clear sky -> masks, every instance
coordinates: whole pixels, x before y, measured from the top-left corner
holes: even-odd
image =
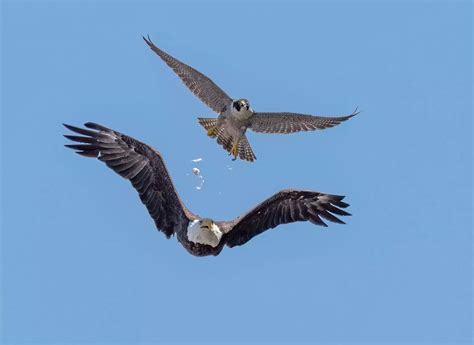
[[[77,1],[73,2],[2,2],[2,329],[3,343],[75,344],[237,341],[424,343],[447,342],[470,343],[472,290],[472,5],[468,2],[406,2],[222,3]],[[161,151],[180,194],[193,212],[216,219],[231,219],[282,188],[300,188],[345,195],[353,216],[345,219],[348,225],[331,224],[325,230],[306,222],[282,226],[257,237],[243,247],[227,248],[217,257],[194,258],[175,241],[158,232],[132,187],[98,161],[81,157],[64,147],[62,122],[79,125],[91,120],[138,138]],[[207,137],[195,118],[217,116],[190,93],[166,65],[150,51],[140,37],[148,33],[157,45],[211,77],[233,97],[246,97],[257,111],[293,111],[325,115],[349,114],[357,105],[363,113],[338,127],[319,132],[282,135],[247,134],[258,158],[255,163],[233,162],[217,144]],[[206,180],[202,190],[195,189],[199,182],[190,170],[197,165]]]

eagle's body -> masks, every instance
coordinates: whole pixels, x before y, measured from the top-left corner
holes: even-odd
[[[332,127],[356,115],[356,111],[349,115],[336,117],[317,116],[287,112],[271,113],[255,112],[246,99],[235,100],[230,97],[209,78],[200,72],[176,59],[153,44],[149,37],[144,39],[149,46],[181,79],[190,90],[208,106],[220,115],[216,118],[198,118],[199,123],[206,129],[209,136],[217,139],[218,143],[235,158],[239,157],[244,160],[254,161],[256,157],[245,135],[247,129],[251,129],[256,132],[263,133],[274,133],[285,134],[303,131],[310,131]]]
[[[282,190],[244,214],[231,221],[217,221],[194,214],[185,207],[177,193],[160,153],[149,146],[133,138],[94,123],[86,123],[85,126],[94,130],[65,125],[70,130],[81,135],[65,135],[69,139],[82,144],[65,145],[83,156],[97,158],[117,173],[131,182],[154,221],[157,229],[165,234],[169,239],[173,234],[188,252],[196,256],[218,255],[225,246],[232,247],[244,244],[257,235],[279,225],[299,221],[309,221],[318,225],[326,226],[321,217],[332,222],[343,223],[336,215],[345,216],[350,214],[340,208],[345,208],[349,205],[342,201],[343,197],[324,193],[298,190]]]

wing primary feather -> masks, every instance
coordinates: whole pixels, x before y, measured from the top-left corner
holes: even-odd
[[[70,148],[74,150],[85,151],[89,151],[96,150],[97,148],[97,147],[93,145],[83,144],[67,144],[63,146]]]
[[[123,158],[127,156],[127,152],[123,151],[124,152],[121,152],[113,154],[108,154],[104,155],[101,157],[101,161],[105,162],[119,159]]]
[[[95,151],[76,151],[76,153],[82,156],[90,158],[96,158],[98,156],[99,152],[98,150],[93,150]]]
[[[319,216],[314,214],[310,214],[310,215],[308,220],[312,223],[316,225],[322,226],[324,227],[328,227],[328,225],[323,221],[322,220]]]
[[[241,215],[233,221],[223,223],[230,228],[225,234],[225,242],[227,246],[232,247],[244,244],[254,237],[269,229],[273,228],[279,225],[299,221],[308,221],[316,225],[325,227],[329,226],[322,219],[337,223],[344,224],[335,214],[342,216],[351,215],[335,206],[339,205],[347,207],[349,205],[341,201],[345,196],[327,194],[318,192],[299,190],[284,190],[275,194],[261,203],[245,214]]]
[[[67,129],[82,136],[65,134],[66,139],[80,144],[70,144],[64,145],[82,156],[97,158],[121,176],[129,180],[137,191],[142,201],[147,208],[157,227],[161,231],[169,238],[176,231],[181,231],[186,228],[190,220],[196,217],[183,204],[176,191],[160,153],[149,146],[133,138],[92,122],[88,122],[84,126],[91,129],[81,128],[64,124]]]
[[[334,206],[330,204],[325,205],[326,209],[332,213],[342,216],[350,216],[351,214]]]
[[[84,124],[86,127],[94,129],[99,131],[110,132],[114,132],[114,131],[104,126],[91,122],[88,122]]]
[[[343,221],[338,218],[327,211],[325,210],[321,210],[320,212],[319,210],[319,215],[328,220],[329,221],[336,223],[342,224],[346,224]]]
[[[103,144],[115,144],[116,146],[116,138],[112,137],[114,136],[106,135],[100,135],[99,137],[98,135],[97,141]],[[104,145],[104,147],[108,147],[106,146]]]
[[[342,208],[346,208],[350,206],[350,205],[342,201],[331,201],[331,203],[338,207]]]
[[[101,148],[100,150],[103,155],[115,154],[123,152],[123,149],[119,147],[115,146],[117,147],[109,148]],[[101,157],[98,158],[102,161]]]
[[[329,200],[334,201],[332,200],[337,201],[341,201],[346,197],[342,195],[326,194],[325,194]]]
[[[66,138],[72,141],[83,143],[94,143],[95,141],[95,139],[90,137],[81,136],[67,135],[62,135]]]
[[[70,130],[77,133],[95,138],[98,135],[97,132],[92,131],[81,128],[66,124],[63,123],[63,127],[64,126]]]

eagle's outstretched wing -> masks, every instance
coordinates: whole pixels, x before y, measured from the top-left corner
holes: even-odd
[[[251,119],[251,123],[249,128],[256,132],[263,133],[274,133],[285,134],[303,131],[310,131],[332,127],[341,123],[358,114],[357,109],[354,112],[346,116],[332,117],[326,117],[284,112],[277,113],[259,112],[255,112]]]
[[[83,156],[97,158],[117,173],[131,182],[133,186],[138,192],[141,200],[148,210],[158,229],[163,232],[168,238],[174,233],[176,228],[188,223],[188,222],[196,217],[184,206],[177,193],[160,153],[152,148],[130,137],[97,124],[88,122],[85,126],[94,130],[80,128],[65,124],[63,125],[72,131],[82,135],[65,135],[65,137],[80,144],[65,145]]]
[[[233,100],[209,78],[195,69],[181,62],[154,45],[149,36],[147,38],[143,37],[143,38],[150,48],[179,76],[184,83],[199,99],[216,112],[220,114],[224,112],[226,108]]]
[[[345,223],[335,216],[349,216],[349,213],[341,209],[350,206],[341,200],[345,197],[317,192],[298,190],[284,190],[275,194],[258,205],[247,213],[230,222],[222,222],[219,226],[223,228],[226,233],[223,239],[229,247],[243,245],[251,239],[267,230],[282,224],[300,221],[309,221],[314,224],[323,226],[327,226],[320,217],[332,222],[344,224]]]

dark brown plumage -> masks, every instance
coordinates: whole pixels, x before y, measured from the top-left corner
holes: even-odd
[[[86,129],[64,124],[64,126],[79,135],[64,135],[68,139],[81,144],[65,145],[83,156],[97,158],[125,179],[129,180],[138,193],[158,229],[168,237],[175,235],[181,244],[192,254],[197,256],[218,255],[225,245],[232,247],[244,244],[254,237],[267,230],[282,224],[300,221],[309,221],[316,225],[327,226],[322,219],[337,223],[344,224],[337,216],[346,216],[351,215],[343,210],[350,205],[342,201],[343,196],[300,190],[283,190],[262,202],[251,210],[232,221],[213,221],[208,218],[202,218],[189,211],[180,199],[160,153],[151,147],[133,138],[95,123],[85,123]]]
[[[277,227],[278,225],[301,221],[309,221],[316,225],[327,227],[327,225],[321,218],[321,217],[329,221],[341,224],[346,224],[331,213],[341,216],[349,216],[349,213],[341,209],[349,206],[347,203],[343,202],[344,196],[333,195],[310,191],[296,190],[282,190],[264,201],[252,209],[247,213],[230,222],[224,222],[222,226],[234,229],[226,235],[225,239],[227,246],[232,247],[244,244],[257,235],[269,229]]]
[[[87,144],[71,145],[65,146],[75,150],[78,154],[88,157],[97,158],[121,176],[130,181],[138,193],[142,202],[155,222],[157,228],[169,238],[174,233],[175,229],[181,226],[187,227],[190,218],[196,217],[184,206],[178,195],[160,153],[147,145],[127,136],[97,124],[88,122],[85,126],[98,131],[93,131],[64,124],[70,130],[85,136],[78,136],[64,135],[70,140]]]

